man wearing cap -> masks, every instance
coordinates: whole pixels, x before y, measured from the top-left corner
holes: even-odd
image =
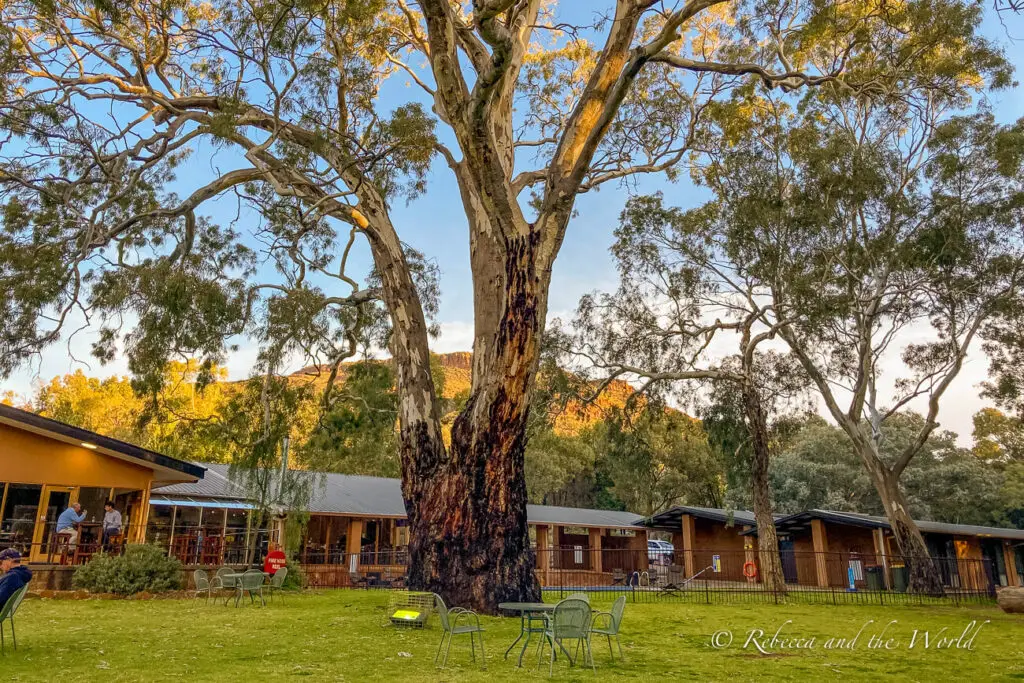
[[[15,549],[9,548],[0,552],[0,569],[3,573],[0,577],[0,609],[4,606],[13,594],[31,581],[33,573],[26,567],[21,565],[21,554]]]

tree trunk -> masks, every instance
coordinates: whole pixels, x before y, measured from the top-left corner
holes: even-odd
[[[909,591],[935,596],[944,596],[944,588],[937,568],[931,558],[922,535],[914,520],[910,516],[908,504],[899,484],[898,478],[879,460],[872,454],[870,459],[865,458],[868,471],[880,497],[908,574]]]
[[[538,365],[540,340],[546,308],[546,277],[535,274],[535,233],[505,242],[504,254],[492,261],[491,272],[474,271],[475,281],[501,285],[500,306],[493,335],[486,335],[478,319],[474,355],[473,392],[454,424],[448,456],[426,476],[409,476],[411,468],[403,468],[403,490],[410,507],[410,587],[439,593],[453,604],[495,614],[499,603],[507,601],[538,601],[542,594],[535,573],[535,559],[529,543],[526,509],[527,498],[524,461],[529,400]],[[412,457],[434,457],[418,449]],[[493,301],[495,292],[491,288],[485,296]]]
[[[767,591],[786,592],[784,575],[782,569],[771,498],[769,472],[769,436],[765,411],[756,388],[745,381],[743,389],[743,404],[748,433],[751,440],[751,476],[752,496],[757,532],[761,579]]]

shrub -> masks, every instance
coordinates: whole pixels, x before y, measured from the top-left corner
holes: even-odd
[[[301,590],[305,581],[305,573],[298,562],[288,563],[288,573],[282,586],[283,590]]]
[[[168,557],[163,549],[151,545],[130,545],[125,548],[124,554],[119,556],[97,555],[89,563],[78,568],[73,577],[73,585],[77,588],[100,593],[112,593],[120,595],[132,595],[141,591],[160,592],[180,589],[182,580],[182,565],[177,559]]]

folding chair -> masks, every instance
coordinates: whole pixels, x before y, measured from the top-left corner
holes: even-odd
[[[17,651],[17,646],[14,622],[14,616],[23,599],[28,590],[28,586],[25,585],[11,596],[6,603],[0,609],[0,654],[4,653],[5,649],[5,644],[3,635],[4,631],[3,625],[5,620],[10,622],[11,635],[14,647]]]

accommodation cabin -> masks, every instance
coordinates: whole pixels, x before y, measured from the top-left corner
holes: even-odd
[[[881,587],[899,589],[904,579],[899,569],[904,566],[887,518],[850,512],[813,509],[776,519],[783,570],[788,582],[822,587],[847,585],[852,574],[856,587],[869,587],[871,571],[877,572]],[[1024,530],[923,521],[916,521],[947,589],[976,591],[991,586],[1024,586]]]
[[[754,513],[744,510],[732,510],[692,506],[676,506],[646,519],[644,524],[652,529],[670,532],[675,550],[672,561],[683,567],[685,576],[690,577],[701,571],[714,566],[717,558],[719,572],[713,572],[715,579],[737,581],[743,581],[743,566],[747,561],[756,559],[751,550],[756,544],[753,539],[740,535],[756,525]]]

